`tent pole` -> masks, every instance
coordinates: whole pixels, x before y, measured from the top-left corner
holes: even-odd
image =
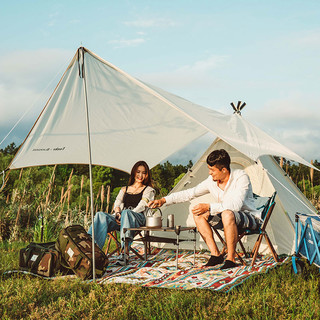
[[[89,167],[90,189],[90,193],[91,211],[92,233],[92,252],[93,266],[92,264],[93,270],[93,281],[95,282],[96,278],[95,259],[95,253],[94,249],[95,243],[94,219],[93,211],[93,192],[92,171],[92,161],[91,142],[90,135],[89,116],[88,107],[87,92],[86,81],[84,69],[84,53],[83,48],[81,48],[82,54],[83,63],[82,68],[82,73],[84,85],[85,103],[86,113],[87,133],[88,143],[89,163]]]

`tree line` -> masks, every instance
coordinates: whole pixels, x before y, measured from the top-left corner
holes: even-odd
[[[315,206],[319,211],[320,207],[319,199],[320,201],[320,171],[315,170],[306,166],[292,162],[283,158],[275,157],[279,164],[286,173],[291,179],[299,188],[304,194]],[[312,165],[320,170],[320,161],[316,160],[311,162]]]

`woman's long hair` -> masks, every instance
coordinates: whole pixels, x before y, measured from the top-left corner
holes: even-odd
[[[128,186],[132,185],[135,181],[135,177],[137,170],[139,166],[143,166],[145,168],[146,172],[146,176],[143,182],[144,185],[153,187],[152,186],[152,184],[151,173],[149,167],[145,161],[137,161],[139,162],[135,163],[131,170],[130,178],[129,179]]]

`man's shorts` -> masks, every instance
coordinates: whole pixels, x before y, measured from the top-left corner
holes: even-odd
[[[244,212],[238,211],[240,212],[233,212],[235,217],[235,220],[238,230],[242,230],[247,229],[254,230],[258,229],[261,224],[260,220],[249,213],[248,212]],[[223,229],[223,225],[221,215],[221,213],[217,213],[219,214],[211,215],[208,218],[208,223],[213,227],[216,229]]]

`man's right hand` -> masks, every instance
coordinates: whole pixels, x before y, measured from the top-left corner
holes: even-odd
[[[160,207],[166,202],[165,198],[160,198],[162,199],[150,201],[148,204],[148,207],[151,208],[155,208]]]
[[[210,208],[210,204],[204,203],[200,203],[196,205],[192,208],[192,212],[194,216],[195,215],[198,216],[203,214],[207,212],[209,212]]]

